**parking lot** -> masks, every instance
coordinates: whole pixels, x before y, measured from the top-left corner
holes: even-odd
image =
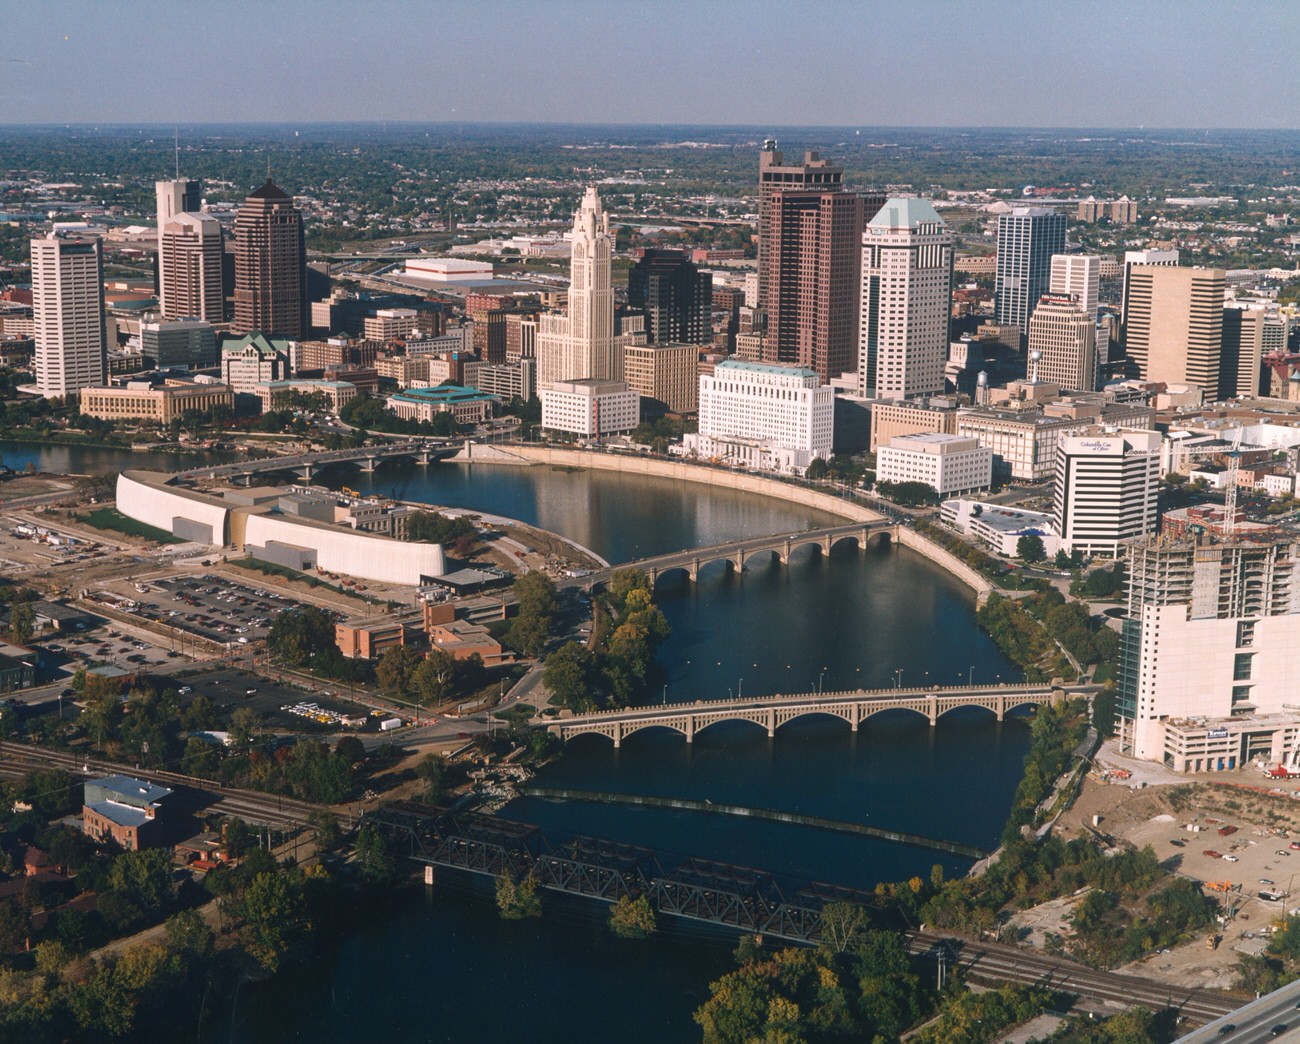
[[[202,575],[194,577],[173,577],[135,585],[140,599],[139,614],[215,642],[247,645],[264,639],[274,616],[295,603],[287,596],[255,588],[221,577]]]
[[[69,674],[73,674],[79,665],[113,664],[124,669],[144,671],[175,660],[179,657],[179,653],[136,638],[105,622],[99,626],[80,631],[60,633],[44,642],[43,646],[49,661],[56,670],[61,667]]]
[[[325,734],[342,732],[357,726],[347,726],[342,719],[367,719],[360,731],[376,731],[380,720],[392,715],[370,715],[371,705],[363,699],[358,703],[332,693],[316,692],[234,668],[218,668],[194,673],[175,679],[182,699],[187,702],[203,695],[216,706],[221,717],[226,723],[237,707],[247,707],[260,715],[265,726],[275,731]],[[315,704],[315,711],[309,711],[305,704]]]

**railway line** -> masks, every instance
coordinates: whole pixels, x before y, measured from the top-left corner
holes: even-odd
[[[129,775],[173,789],[203,794],[216,799],[205,810],[239,817],[252,822],[278,828],[307,826],[312,815],[329,809],[292,798],[224,786],[220,782],[164,770],[141,769],[134,766],[62,751],[49,750],[0,740],[0,777],[14,779],[36,770],[61,769],[79,778],[118,774]]]
[[[969,942],[926,932],[908,932],[909,949],[914,955],[943,954],[950,967],[960,967],[970,978],[998,983],[1014,982],[1054,989],[1124,1006],[1141,1005],[1155,1011],[1171,1008],[1189,1019],[1203,1023],[1219,1018],[1240,1007],[1247,999],[1213,991],[1171,985],[1131,975],[1099,971],[1068,961],[1001,944]]]

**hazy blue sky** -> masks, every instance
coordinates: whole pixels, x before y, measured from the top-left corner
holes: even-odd
[[[1300,127],[1300,3],[1295,0],[1037,0],[818,0],[355,0],[116,0],[0,0],[0,123],[394,120],[889,125]]]

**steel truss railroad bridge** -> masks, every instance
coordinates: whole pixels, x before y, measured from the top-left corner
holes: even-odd
[[[398,803],[365,814],[362,820],[404,848],[405,855],[424,864],[494,877],[533,878],[541,889],[613,903],[624,897],[646,896],[658,913],[707,922],[746,933],[762,934],[802,943],[816,943],[821,939],[823,906],[833,901],[848,901],[862,906],[875,905],[875,896],[821,883],[798,887],[789,897],[773,875],[766,872],[688,857],[667,872],[653,851],[598,838],[575,837],[553,845],[538,827],[474,813],[458,816],[414,803]]]
[[[953,688],[860,690],[763,696],[612,710],[572,716],[549,724],[548,730],[565,742],[579,735],[594,734],[606,737],[618,748],[625,737],[647,728],[662,727],[680,732],[689,744],[701,729],[725,721],[746,721],[765,728],[771,738],[780,726],[805,715],[828,715],[843,719],[855,733],[864,720],[890,710],[909,710],[925,717],[933,727],[946,712],[963,707],[979,707],[993,712],[999,722],[1018,707],[1058,702],[1072,695],[1089,695],[1101,689],[1100,685],[1076,685],[1072,686],[1011,684]]]

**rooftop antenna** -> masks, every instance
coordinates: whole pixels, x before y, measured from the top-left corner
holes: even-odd
[[[179,136],[178,127],[174,128],[175,140],[175,176],[176,180],[180,181],[179,166]]]

